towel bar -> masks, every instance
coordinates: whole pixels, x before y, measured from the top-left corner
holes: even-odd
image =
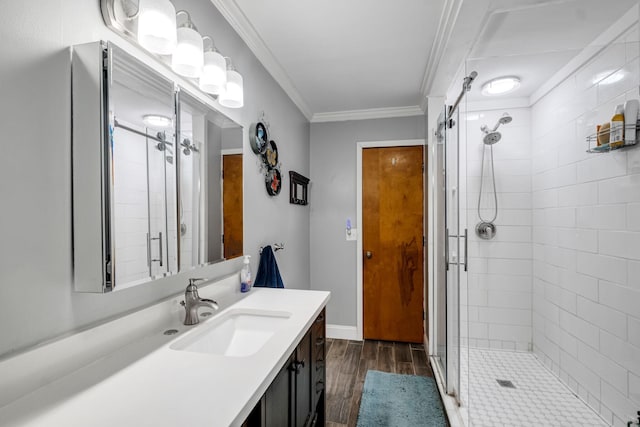
[[[284,248],[284,243],[275,243],[273,246],[273,251],[276,252],[279,250],[283,250]],[[265,247],[261,246],[259,249],[259,254],[262,254],[263,248]]]

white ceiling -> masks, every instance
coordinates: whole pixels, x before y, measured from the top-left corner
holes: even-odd
[[[523,84],[514,97],[528,97],[605,29],[632,7],[638,0],[370,0],[328,0],[313,2],[294,0],[212,0],[265,66],[308,118],[313,121],[338,119],[342,116],[351,118],[419,114],[425,95],[443,95],[460,65],[467,59],[466,68],[478,71],[478,80],[469,94],[470,100],[481,100],[480,85],[492,78],[503,75],[518,75]]]
[[[544,83],[633,6],[638,0],[618,0],[614,1],[596,0],[564,0],[510,9],[505,9],[493,12],[486,21],[469,56],[466,66],[468,71],[474,70],[478,72],[477,82],[467,96],[470,101],[488,100],[481,93],[481,85],[491,79],[502,76],[518,76],[521,80],[521,87],[508,97],[529,97]]]

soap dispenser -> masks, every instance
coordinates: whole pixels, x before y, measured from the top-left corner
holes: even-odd
[[[243,265],[242,269],[240,273],[241,285],[241,292],[245,293],[250,291],[252,284],[252,278],[250,266],[250,255],[245,255],[244,258]]]

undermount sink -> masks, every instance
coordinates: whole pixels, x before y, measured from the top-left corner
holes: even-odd
[[[171,345],[170,348],[176,350],[236,357],[243,357],[250,356],[258,352],[280,328],[284,326],[291,315],[289,312],[251,309],[234,309],[220,315],[200,327],[203,329],[196,331]]]

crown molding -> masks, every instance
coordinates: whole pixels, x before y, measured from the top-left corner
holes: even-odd
[[[256,30],[234,0],[210,0],[247,45],[257,58],[290,98],[308,120],[311,120],[313,115],[310,108],[297,89],[284,69],[276,59]]]
[[[419,105],[414,106],[395,107],[383,108],[379,108],[355,110],[315,113],[310,120],[313,123],[331,122],[357,120],[362,120],[388,118],[415,116],[423,115],[424,111]]]
[[[438,25],[435,38],[430,50],[427,64],[420,89],[422,96],[420,107],[422,110],[426,109],[428,95],[436,75],[439,66],[451,37],[456,22],[462,6],[463,0],[445,0],[445,1]]]

